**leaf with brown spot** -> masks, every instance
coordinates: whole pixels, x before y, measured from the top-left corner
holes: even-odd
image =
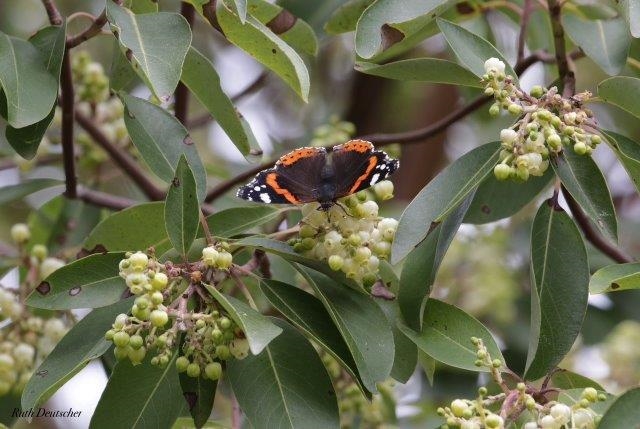
[[[618,291],[634,289],[640,289],[640,263],[636,262],[631,263],[615,264],[603,267],[594,273],[591,277],[589,285],[589,292],[592,294],[605,293],[614,291]]]

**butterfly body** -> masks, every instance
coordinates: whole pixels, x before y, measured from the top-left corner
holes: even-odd
[[[322,210],[328,210],[338,199],[367,188],[385,179],[398,168],[399,162],[381,151],[376,151],[371,143],[363,140],[352,140],[344,144],[335,146],[329,150],[319,147],[309,147],[297,149],[281,157],[272,168],[264,170],[257,174],[253,180],[239,189],[237,196],[246,200],[270,204],[299,204],[318,202]]]

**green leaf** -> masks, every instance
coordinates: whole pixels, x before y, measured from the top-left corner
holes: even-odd
[[[553,386],[562,389],[583,389],[587,387],[592,387],[598,390],[605,390],[602,386],[593,380],[579,374],[567,370],[561,369],[553,374],[550,381]]]
[[[210,61],[194,48],[191,47],[186,57],[182,73],[181,80],[216,120],[238,149],[245,156],[249,154],[250,148],[250,139],[245,131],[238,112],[228,96],[223,92],[218,74]]]
[[[424,372],[431,387],[433,387],[434,378],[436,366],[436,360],[418,348],[418,361]]]
[[[586,250],[580,233],[574,222],[561,208],[554,205],[551,199],[542,204],[535,217],[532,229],[531,246],[532,287],[531,314],[531,329],[525,376],[526,380],[535,380],[543,376],[559,363],[570,349],[580,330],[586,311],[588,294],[589,268]]]
[[[232,0],[228,2],[231,3],[235,13],[236,13],[243,24],[244,24],[246,20],[247,10],[247,0]]]
[[[413,81],[430,82],[482,88],[483,86],[478,77],[466,69],[456,63],[442,59],[432,58],[415,58],[413,59],[402,60],[381,65],[363,62],[356,63],[356,70],[366,74],[404,81]]]
[[[158,5],[157,1],[153,0],[125,0],[123,6],[130,9],[134,14],[151,13],[158,12]]]
[[[334,358],[353,378],[359,385],[364,394],[370,397],[371,395],[364,387],[363,383],[359,376],[356,364],[350,351],[321,301],[310,294],[292,285],[274,280],[265,279],[260,284],[260,288],[270,303],[291,322]]]
[[[226,7],[223,2],[219,2],[216,12],[218,22],[227,40],[246,52],[283,79],[305,102],[308,98],[310,82],[307,68],[302,59],[295,50],[281,39],[266,26],[252,16],[248,16],[244,25],[235,13]]]
[[[187,375],[185,372],[179,374],[180,383],[184,397],[189,407],[189,411],[193,419],[192,424],[195,423],[195,427],[200,428],[204,427],[212,413],[217,386],[218,382],[200,377],[194,378]]]
[[[154,247],[157,254],[162,254],[171,247],[165,226],[164,208],[165,202],[153,202],[140,204],[112,214],[97,225],[89,235],[84,243],[83,248],[87,251],[95,250],[118,251],[128,251],[145,250],[149,247]]]
[[[393,340],[393,334],[385,315],[370,296],[358,292],[342,284],[337,283],[328,277],[314,270],[297,266],[299,271],[306,279],[330,315],[350,350],[358,368],[359,373],[366,388],[372,392],[376,392],[376,383],[385,380],[389,375],[393,365],[395,348]]]
[[[17,128],[22,128],[39,122],[49,115],[57,97],[58,82],[47,68],[48,60],[39,50],[36,46],[24,40],[11,37],[0,32],[0,85],[4,91],[0,95],[1,104],[6,105],[6,119],[10,126]]]
[[[603,71],[612,76],[619,74],[625,65],[630,45],[631,39],[628,26],[622,17],[603,20],[598,19],[592,20],[584,19],[572,13],[565,13],[562,18],[565,31],[575,44],[581,48]]]
[[[9,392],[4,396],[0,402],[0,429],[5,429],[15,427],[11,425],[19,419],[16,417],[12,416],[13,410],[16,408],[20,408],[20,395]]]
[[[200,211],[196,193],[196,184],[194,176],[184,155],[182,155],[179,160],[175,175],[166,197],[165,206],[165,225],[167,233],[175,249],[179,252],[186,258],[187,253],[196,236],[198,230]]]
[[[635,38],[640,38],[640,0],[621,0],[620,3],[622,14],[625,18],[630,28],[631,35]]]
[[[397,300],[390,301],[378,299],[376,302],[385,314],[387,321],[392,328],[395,349],[393,366],[390,373],[391,377],[403,384],[407,382],[414,372],[418,361],[418,350],[415,344],[406,337],[398,327],[396,322],[400,319],[401,315],[399,306]]]
[[[193,418],[191,417],[178,417],[175,421],[171,429],[196,429]],[[208,421],[204,423],[205,424],[197,429],[229,429],[229,426],[219,422],[211,421]]]
[[[117,93],[121,91],[127,91],[141,82],[141,80],[134,69],[132,64],[130,63],[125,54],[120,48],[119,42],[115,39],[114,44],[113,55],[110,72],[109,86],[113,92]]]
[[[334,35],[354,31],[356,30],[357,21],[363,13],[375,0],[350,0],[345,2],[333,12],[330,18],[325,24],[324,28],[327,33]]]
[[[139,429],[170,428],[182,410],[184,401],[179,383],[175,362],[178,353],[177,350],[165,368],[150,365],[150,352],[142,364],[134,366],[128,359],[118,362],[99,401],[90,423],[90,429],[108,428],[134,428]]]
[[[248,8],[251,16],[255,18],[270,29],[276,35],[300,54],[305,54],[313,56],[317,55],[318,44],[314,30],[308,24],[277,4],[270,3],[264,0],[249,0]]]
[[[205,284],[206,289],[213,297],[229,314],[236,324],[240,326],[245,334],[249,344],[251,352],[255,355],[260,354],[270,342],[281,334],[282,330],[281,328],[273,324],[271,320],[250,307],[245,303],[230,296],[224,295],[218,291],[215,287]]]
[[[338,407],[334,390],[325,368],[313,347],[305,338],[288,324],[280,320],[276,322],[283,330],[282,334],[275,339],[258,356],[250,356],[242,360],[229,360],[227,368],[227,376],[239,404],[254,429],[303,428],[340,428]]]
[[[33,45],[40,51],[42,58],[46,59],[46,70],[52,75],[57,83],[60,78],[60,74],[65,45],[66,35],[66,21],[60,26],[52,26],[46,27],[36,33],[29,41]],[[44,119],[31,125],[21,128],[15,128],[8,124],[6,130],[6,137],[8,142],[19,155],[26,159],[32,159],[35,155],[45,133],[52,121],[55,113],[55,103],[49,113]]]
[[[87,365],[92,360],[100,357],[109,349],[112,343],[104,339],[105,332],[110,328],[117,315],[121,313],[127,313],[131,308],[134,297],[127,299],[105,307],[95,309],[76,324],[62,339],[34,372],[34,376],[29,380],[22,394],[22,408],[26,409],[38,407],[43,403],[64,384]]]
[[[630,177],[638,192],[640,192],[640,145],[626,137],[611,131],[605,131],[605,133],[607,140]]]
[[[493,57],[497,58],[504,62],[505,66],[505,73],[512,76],[515,84],[518,85],[518,79],[517,75],[509,64],[498,50],[488,41],[460,26],[444,19],[438,19],[437,23],[444,36],[460,61],[466,65],[470,71],[480,77],[486,73],[484,65],[485,61]]]
[[[464,218],[464,223],[483,224],[510,217],[518,212],[525,206],[535,200],[536,196],[549,185],[554,175],[552,169],[548,169],[543,176],[532,176],[524,183],[508,180],[502,181],[496,179],[494,175],[488,175],[476,190],[473,200]]]
[[[640,407],[637,406],[640,402],[640,386],[627,391],[616,399],[603,416],[598,427],[609,429],[628,429],[635,426],[636,428],[640,423]]]
[[[408,326],[416,331],[420,331],[422,326],[423,308],[428,298],[440,264],[458,229],[473,197],[471,193],[460,206],[432,231],[428,233],[427,237],[410,253],[404,263],[400,279],[400,285],[397,297],[398,304],[404,320]]]
[[[357,23],[355,38],[356,44],[356,52],[361,58],[369,59],[397,43],[419,31],[433,21],[435,17],[453,3],[448,0],[377,0],[362,13]]]
[[[96,254],[77,260],[57,270],[50,275],[27,297],[26,304],[34,307],[53,310],[66,310],[76,308],[94,308],[106,306],[119,301],[126,287],[124,281],[119,275],[119,262],[125,257],[123,252]]]
[[[5,204],[12,201],[20,199],[35,192],[55,186],[61,186],[64,184],[62,181],[53,179],[40,178],[38,179],[34,179],[26,180],[19,184],[6,186],[0,188],[0,204]]]
[[[435,299],[428,299],[424,309],[424,322],[422,330],[418,332],[399,322],[399,329],[425,353],[438,361],[454,367],[475,371],[488,371],[487,367],[478,367],[474,364],[477,359],[477,350],[471,341],[471,337],[476,337],[482,339],[492,359],[504,359],[498,346],[490,333],[485,326],[473,317],[457,307]]]
[[[162,100],[167,101],[175,89],[179,81],[184,60],[191,43],[191,31],[188,23],[180,14],[165,12],[149,13],[136,15],[129,10],[119,6],[114,1],[107,1],[106,6],[107,17],[112,31],[118,40],[125,55],[132,62],[134,69],[147,84],[156,96]]]
[[[207,222],[213,236],[220,237],[229,238],[276,219],[284,213],[288,209],[281,209],[265,205],[254,205],[256,206],[239,207],[235,207],[223,210],[207,217]]]
[[[610,104],[617,106],[640,119],[640,105],[637,101],[640,96],[640,79],[632,77],[622,76],[607,78],[598,84],[598,96],[604,101]]]
[[[615,244],[618,240],[616,215],[613,202],[603,175],[591,156],[581,156],[569,149],[551,161],[553,167],[565,187],[585,212],[591,222],[604,237]]]
[[[640,289],[640,263],[627,263],[623,264],[617,264],[606,266],[600,269],[593,274],[590,280],[589,287],[589,292],[592,294],[604,293],[623,290],[634,289]]]
[[[187,131],[179,121],[164,109],[144,100],[126,94],[120,93],[125,105],[125,112],[124,116],[125,124],[132,140],[150,169],[161,179],[167,183],[171,183],[180,156],[184,154],[195,176],[199,201],[203,201],[206,191],[206,173],[194,143]]]
[[[392,255],[391,262],[394,264],[406,257],[427,235],[434,222],[439,223],[460,204],[463,199],[476,188],[493,169],[498,159],[500,148],[499,142],[486,144],[474,149],[451,164],[422,189],[406,208],[402,214],[392,247]]]

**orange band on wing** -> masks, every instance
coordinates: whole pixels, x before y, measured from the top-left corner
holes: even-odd
[[[355,192],[360,186],[363,181],[367,179],[370,175],[370,174],[377,164],[377,159],[375,156],[371,156],[369,160],[369,163],[365,172],[359,177],[358,178],[352,187],[349,192],[351,194]]]
[[[277,194],[281,195],[288,201],[293,204],[297,204],[301,202],[293,195],[287,189],[281,188],[277,182],[277,173],[269,173],[266,177],[266,182]]]
[[[351,151],[355,151],[361,153],[365,153],[374,150],[374,148],[371,142],[363,140],[351,140],[343,144],[335,147],[342,150]]]

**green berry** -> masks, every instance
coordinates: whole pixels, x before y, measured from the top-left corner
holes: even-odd
[[[503,418],[495,414],[489,414],[485,419],[485,423],[487,428],[498,428],[503,426],[504,424]]]
[[[48,255],[48,251],[47,247],[41,244],[36,244],[32,247],[31,251],[31,255],[37,259],[41,261],[45,259]]]
[[[537,85],[536,85],[531,88],[530,94],[532,97],[539,98],[544,94],[544,90],[541,86]]]
[[[115,333],[113,337],[113,341],[116,346],[116,347],[123,348],[129,345],[130,339],[130,335],[123,331],[118,331],[120,332]]]
[[[138,349],[144,344],[144,340],[141,336],[136,334],[130,337],[129,344],[132,348],[137,350]]]
[[[143,310],[147,308],[151,305],[150,301],[144,296],[141,296],[141,297],[136,298],[134,302],[137,306],[139,310],[140,309]]]
[[[588,149],[587,145],[583,142],[576,142],[573,147],[574,152],[579,155],[584,155],[587,153]]]
[[[218,328],[214,328],[211,332],[211,336],[214,341],[217,341],[221,339],[223,335],[222,331],[219,329]]]
[[[344,263],[344,258],[338,255],[331,255],[328,259],[328,264],[330,268],[334,271],[338,271],[343,267]]]
[[[19,224],[14,224],[11,228],[10,233],[11,237],[15,244],[23,244],[29,240],[31,236],[31,233],[29,228],[26,224],[22,223],[17,223]]]
[[[169,361],[169,357],[165,355],[163,355],[159,357],[159,360],[158,365],[162,368],[166,367]]]
[[[598,393],[596,389],[592,387],[588,387],[584,389],[581,396],[591,402],[596,402],[598,399]]]
[[[201,370],[199,365],[195,363],[189,363],[186,369],[186,372],[189,377],[196,378],[200,376]]]
[[[146,354],[146,349],[145,347],[141,347],[137,349],[133,348],[134,347],[129,347],[128,352],[128,356],[130,360],[134,366],[140,364],[144,358]]]
[[[162,292],[157,291],[152,293],[150,299],[153,305],[158,305],[163,303],[164,299]]]
[[[463,400],[459,399],[455,399],[451,404],[451,410],[454,416],[458,417],[462,417],[464,413],[469,407],[467,403]]]
[[[299,234],[301,238],[311,238],[316,237],[317,233],[316,229],[309,225],[305,224],[300,227],[300,231]]]
[[[492,362],[492,366],[495,368],[500,368],[503,364],[503,362],[499,359],[494,359]]]
[[[557,133],[553,133],[548,136],[546,140],[550,147],[555,148],[557,148],[561,146],[562,142],[561,138]]]
[[[513,115],[519,115],[521,114],[523,109],[522,108],[520,105],[513,103],[511,104],[510,104],[508,108],[508,112]]]
[[[127,346],[125,347],[115,347],[114,350],[114,354],[116,358],[119,361],[128,358],[131,347]]]
[[[166,274],[164,273],[158,272],[160,273],[156,273],[151,282],[151,285],[153,289],[157,291],[161,291],[165,289],[168,283],[168,278]]]
[[[497,164],[494,168],[494,174],[497,180],[505,180],[509,178],[511,173],[511,167],[505,164],[500,163],[502,164]]]
[[[498,104],[496,103],[495,103],[490,107],[489,112],[489,114],[492,116],[497,116],[500,112],[500,108]]]
[[[488,391],[487,391],[486,387],[480,387],[478,390],[478,394],[483,397],[487,395]]]
[[[223,330],[227,330],[232,326],[232,322],[229,318],[225,317],[222,317],[218,322],[220,326]]]
[[[216,380],[219,379],[222,372],[222,368],[220,363],[216,362],[212,362],[212,363],[207,364],[205,368],[205,373],[208,378],[212,380]]]
[[[216,355],[219,359],[223,360],[227,360],[230,356],[230,351],[228,346],[224,345],[218,345],[215,350]]]
[[[165,326],[169,319],[168,315],[165,311],[159,310],[153,310],[150,315],[149,320],[150,320],[152,325],[156,327],[161,328]]]
[[[109,329],[105,334],[105,340],[110,341],[112,341],[116,331],[113,329]]]
[[[598,135],[593,134],[593,135],[590,136],[590,141],[595,145],[599,144],[602,142],[602,138]]]
[[[224,251],[225,252],[220,252],[217,263],[217,268],[225,270],[230,268],[233,262],[232,254],[228,252]]]
[[[186,371],[188,366],[189,366],[189,359],[184,356],[179,356],[176,360],[176,367],[178,371],[178,372],[182,372]]]

